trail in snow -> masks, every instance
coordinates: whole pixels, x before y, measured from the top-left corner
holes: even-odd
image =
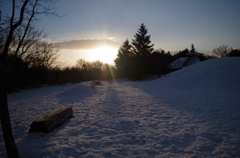
[[[87,82],[78,84],[71,84],[63,86],[58,86],[46,87],[36,90],[25,91],[18,93],[9,95],[9,103],[14,134],[21,157],[90,157],[240,157],[240,103],[239,96],[240,74],[231,72],[231,69],[227,65],[231,62],[235,72],[239,72],[239,59],[220,59],[198,64],[170,74],[166,76],[152,81],[132,82],[123,82],[117,81],[110,85],[106,82],[102,81],[103,85],[98,86],[96,90],[92,89]],[[30,125],[32,121],[41,116],[63,106],[71,106],[74,111],[74,118],[68,120],[59,127],[48,134],[38,133],[27,133]],[[0,157],[5,157],[4,146],[3,140],[1,135],[0,140]],[[223,65],[224,69],[218,70],[218,65]],[[206,77],[199,74],[204,73]]]

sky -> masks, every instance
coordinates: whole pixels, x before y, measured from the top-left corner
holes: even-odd
[[[197,51],[206,54],[211,54],[213,49],[223,45],[227,45],[234,48],[240,48],[240,0],[148,0],[60,0],[52,5],[59,15],[65,15],[61,18],[49,17],[42,16],[42,21],[37,24],[40,29],[44,29],[45,33],[49,33],[49,37],[54,38],[56,42],[61,42],[63,45],[72,43],[72,47],[67,47],[61,46],[61,48],[59,60],[69,65],[75,64],[75,61],[80,58],[88,60],[94,60],[99,59],[105,62],[113,63],[113,61],[116,56],[119,47],[127,38],[130,42],[143,22],[148,30],[148,35],[152,35],[150,39],[155,49],[162,49],[166,51],[177,52],[186,48],[190,49],[193,43]]]

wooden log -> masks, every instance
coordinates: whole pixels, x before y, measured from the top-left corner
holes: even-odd
[[[73,116],[73,111],[71,107],[64,107],[57,110],[43,116],[39,118],[32,122],[31,126],[30,127],[29,132],[41,132],[48,133],[61,124],[67,119]]]

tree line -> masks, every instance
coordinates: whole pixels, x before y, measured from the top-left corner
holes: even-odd
[[[75,66],[69,67],[62,67],[56,66],[56,62],[58,55],[59,47],[52,41],[47,41],[47,35],[40,31],[34,27],[29,27],[27,32],[25,34],[26,38],[22,41],[22,46],[17,45],[20,43],[19,37],[23,36],[23,28],[19,28],[14,35],[7,55],[6,56],[6,63],[7,71],[6,76],[8,88],[8,93],[16,92],[22,89],[37,88],[43,85],[51,85],[82,82],[92,80],[99,80],[111,78],[113,76],[116,78],[127,78],[131,80],[140,80],[146,78],[150,74],[161,76],[162,75],[171,72],[167,67],[170,63],[180,57],[181,57],[190,52],[195,51],[194,45],[193,44],[191,50],[185,49],[173,55],[168,51],[167,53],[162,49],[154,50],[153,45],[150,39],[151,36],[147,34],[148,30],[144,24],[141,24],[131,43],[127,38],[120,47],[115,61],[115,66],[111,65],[105,64],[100,61],[92,61],[92,62],[81,59],[77,61]],[[235,56],[239,54],[239,51],[224,45],[213,50],[213,54],[216,57],[231,56]],[[0,35],[0,49],[3,53],[7,32],[7,27],[0,27],[1,34]]]
[[[118,51],[117,57],[115,60],[115,65],[118,71],[122,77],[126,77],[132,80],[140,80],[146,77],[150,74],[157,74],[159,75],[164,74],[174,71],[167,68],[170,63],[178,58],[186,56],[187,53],[191,52],[195,52],[194,44],[192,44],[191,50],[185,49],[173,55],[169,51],[167,52],[161,49],[155,50],[153,49],[154,44],[151,44],[150,35],[147,35],[148,30],[144,24],[141,24],[131,43],[126,39],[121,46]],[[204,56],[199,56],[200,60],[204,60],[219,57],[236,56],[240,56],[240,49],[234,49],[225,45],[213,49],[212,55]]]
[[[213,49],[213,53],[212,51],[214,57],[227,57],[240,56],[240,49],[233,49],[233,48],[226,45],[222,45],[218,47]]]
[[[119,74],[121,74],[122,77],[126,77],[131,80],[141,80],[147,77],[151,74],[154,74],[159,76],[163,74],[166,74],[173,71],[167,67],[170,63],[178,58],[183,56],[187,53],[189,53],[189,52],[188,48],[173,55],[168,51],[168,53],[161,49],[154,50],[153,46],[155,44],[151,44],[150,35],[147,34],[148,30],[144,24],[141,24],[131,43],[128,39],[125,40],[121,46],[118,51],[117,57],[115,60],[115,65]]]
[[[130,43],[128,39],[126,39],[119,49],[118,52],[117,58],[115,60],[115,64],[117,69],[121,75],[122,77],[126,77],[132,80],[140,80],[144,78],[149,74],[156,74],[167,73],[167,69],[166,68],[167,64],[171,62],[173,59],[171,54],[170,53],[160,49],[158,50],[154,50],[153,46],[155,44],[151,44],[150,35],[147,34],[148,32],[145,25],[141,24],[131,43]]]
[[[15,61],[9,70],[6,76],[7,80],[8,89],[8,93],[17,92],[24,89],[38,88],[44,85],[61,85],[69,83],[76,83],[93,80],[105,80],[111,78],[111,75],[114,71],[114,75],[116,73],[116,69],[113,65],[106,64],[100,61],[88,61],[81,59],[77,61],[75,66],[67,67],[62,68],[58,66],[54,66],[46,67],[42,65],[33,65],[26,61],[16,56]],[[7,60],[12,60],[11,56]]]

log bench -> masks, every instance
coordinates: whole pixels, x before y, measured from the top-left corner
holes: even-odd
[[[32,124],[30,126],[29,132],[41,132],[48,133],[61,124],[67,119],[73,116],[73,111],[71,107],[63,107],[41,117],[32,122]]]

